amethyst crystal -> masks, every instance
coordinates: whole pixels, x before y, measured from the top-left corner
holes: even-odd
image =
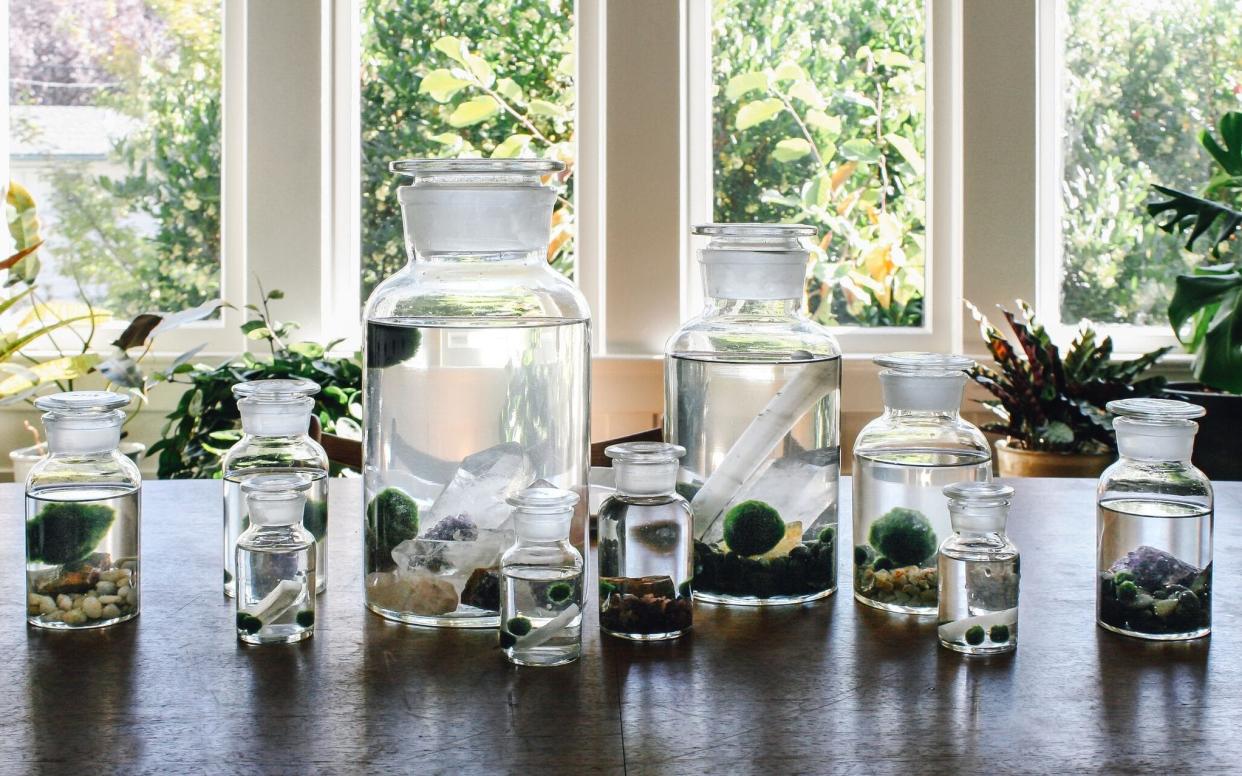
[[[1177,585],[1189,587],[1200,572],[1197,568],[1178,559],[1169,553],[1150,546],[1141,546],[1114,563],[1110,570],[1114,573],[1126,571],[1132,574],[1137,585],[1150,591],[1164,586]]]
[[[443,518],[436,523],[426,532],[422,538],[431,540],[450,541],[475,541],[478,537],[478,529],[474,522],[464,515],[451,515]]]

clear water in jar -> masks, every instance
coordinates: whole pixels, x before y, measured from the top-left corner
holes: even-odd
[[[894,612],[933,615],[937,612],[938,571],[936,554],[940,543],[952,532],[944,486],[958,481],[989,481],[992,465],[985,452],[905,451],[885,453],[881,456],[857,455],[853,477],[854,513],[854,563],[855,597],[862,603]]]
[[[615,497],[605,502],[599,515],[599,620],[602,629],[613,635],[633,640],[660,640],[678,637],[692,626],[691,579],[693,572],[690,519],[685,502],[679,499],[652,497],[635,504]]]
[[[561,665],[578,659],[581,653],[582,590],[583,570],[573,567],[534,567],[512,566],[503,571],[500,639],[503,652],[509,660],[520,665],[547,666]]]
[[[588,460],[588,322],[554,319],[442,320],[395,318],[367,322],[367,368],[363,379],[367,421],[364,461],[367,510],[365,552],[367,607],[390,619],[432,626],[496,627],[499,621],[499,557],[513,542],[511,511],[504,498],[540,479],[584,495]],[[575,516],[571,540],[586,554],[585,497]]]
[[[302,525],[316,538],[316,592],[321,593],[326,589],[328,490],[328,481],[325,473],[319,469],[279,468],[265,468],[231,475],[224,477],[224,593],[231,598],[235,595],[235,576],[236,550],[238,537],[250,526],[246,499],[241,489],[243,483],[255,476],[275,474],[301,474],[311,478]]]
[[[238,546],[237,609],[237,631],[239,640],[249,644],[293,643],[312,636],[315,617],[315,597],[312,591],[315,583],[315,555],[310,543],[294,549],[284,543],[274,547],[264,547],[258,544],[243,544]]]
[[[838,417],[840,357],[816,358],[803,353],[767,354],[764,360],[699,353],[674,353],[668,360],[666,437],[687,450],[683,460],[678,491],[690,501],[726,458],[734,444],[753,423],[776,423],[779,439],[771,449],[744,455],[753,462],[740,486],[715,518],[698,515],[699,524],[707,522],[706,531],[696,526],[694,596],[706,602],[751,605],[800,603],[829,595],[836,590],[836,531],[840,459]],[[775,509],[787,533],[765,552],[742,555],[727,546],[724,533],[728,511],[748,501],[758,501]],[[801,416],[786,419],[765,411],[780,392],[805,385],[813,385],[823,392]],[[768,533],[763,546],[778,537]]]
[[[28,621],[36,626],[61,629],[102,627],[131,619],[139,613],[139,540],[140,494],[138,488],[109,486],[56,486],[39,488],[26,494],[26,561]]]
[[[1208,635],[1211,626],[1212,546],[1212,511],[1199,505],[1169,500],[1116,498],[1102,500],[1097,507],[1098,559],[1097,615],[1100,626],[1118,633],[1154,640],[1178,640]]]
[[[942,578],[938,636],[941,644],[950,649],[968,654],[984,655],[1011,651],[1016,648],[1019,582],[1019,560],[1016,552],[1008,551],[996,552],[985,555],[965,547],[942,551],[939,558],[939,573]]]

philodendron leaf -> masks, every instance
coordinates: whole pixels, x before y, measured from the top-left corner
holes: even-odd
[[[1213,267],[1198,267],[1193,274],[1178,276],[1168,311],[1170,322],[1180,340],[1195,354],[1194,373],[1197,379],[1210,387],[1242,394],[1242,271],[1232,263]]]
[[[778,142],[772,154],[773,158],[781,162],[787,162],[799,159],[812,153],[812,146],[808,141],[802,138],[787,138]]]
[[[450,125],[458,128],[478,124],[499,113],[501,109],[498,103],[493,97],[485,95],[473,98],[458,105],[450,115],[448,120]]]
[[[744,130],[765,122],[771,119],[780,113],[784,106],[781,100],[777,98],[769,98],[753,101],[742,105],[738,110],[735,121],[735,127],[739,130]]]
[[[1212,237],[1211,250],[1214,255],[1219,256],[1220,247],[1242,228],[1242,212],[1230,208],[1221,203],[1160,185],[1153,185],[1153,189],[1168,196],[1168,200],[1147,204],[1147,213],[1156,220],[1157,227],[1171,234],[1188,231],[1185,247],[1192,250],[1195,242],[1219,221],[1219,227]],[[1169,216],[1162,222],[1158,217],[1167,211]]]
[[[1223,148],[1206,129],[1200,133],[1199,140],[1202,146],[1209,152],[1225,172],[1232,176],[1242,176],[1242,112],[1230,112],[1224,114],[1219,122],[1219,130],[1224,144]]]
[[[471,85],[470,81],[456,77],[449,69],[435,69],[422,78],[418,90],[419,94],[428,94],[436,101],[442,103],[448,102],[451,98],[461,90]]]

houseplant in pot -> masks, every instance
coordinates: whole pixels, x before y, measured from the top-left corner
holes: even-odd
[[[993,398],[980,402],[997,416],[999,421],[984,425],[983,430],[1004,435],[996,444],[998,471],[1001,476],[1097,477],[1115,458],[1115,443],[1110,416],[1104,406],[1113,399],[1159,394],[1164,385],[1164,377],[1139,377],[1170,349],[1166,347],[1127,361],[1112,361],[1113,344],[1109,337],[1100,340],[1090,326],[1082,326],[1064,357],[1027,303],[1018,300],[1022,318],[1007,310],[1001,310],[1017,342],[1017,347],[972,304],[966,303],[979,326],[995,366],[978,365],[971,374],[973,381],[991,393]]]
[[[1194,355],[1193,372],[1196,382],[1170,384],[1165,390],[1170,396],[1204,406],[1208,414],[1201,419],[1193,462],[1213,479],[1242,480],[1242,339],[1242,257],[1237,246],[1242,229],[1242,112],[1229,112],[1219,121],[1220,143],[1206,130],[1198,138],[1213,159],[1214,173],[1200,197],[1163,186],[1153,186],[1164,198],[1147,206],[1160,228],[1173,234],[1187,233],[1185,249],[1207,249],[1194,271],[1178,276],[1168,311],[1170,323],[1186,350]]]

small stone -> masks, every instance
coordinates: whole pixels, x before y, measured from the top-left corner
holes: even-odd
[[[368,601],[374,605],[386,610],[398,612],[409,611],[410,607],[409,601],[411,590],[410,584],[394,572],[374,572],[366,576],[366,596]]]
[[[104,606],[102,611],[103,617],[109,619],[119,617],[121,613],[119,608],[114,604],[109,604]]]
[[[80,625],[85,624],[88,620],[88,616],[81,610],[76,609],[66,612],[62,616],[62,620],[68,624],[75,625]]]
[[[113,583],[120,577],[120,569],[114,569],[100,573],[99,577],[101,581]]]
[[[39,597],[40,614],[47,615],[59,611],[56,601],[49,596],[44,595]]]
[[[99,619],[103,613],[103,603],[98,598],[88,598],[84,601],[82,609],[88,618],[93,619]]]
[[[500,590],[498,570],[494,568],[489,569],[479,568],[472,572],[464,587],[461,597],[461,604],[489,611],[498,611],[500,604]]]
[[[72,609],[72,600],[69,595],[61,593],[63,594],[58,595],[56,599],[56,603],[59,609],[63,611],[68,611]]]
[[[129,594],[132,589],[130,585],[119,586],[116,595],[117,595],[123,598],[128,598]]]
[[[118,595],[104,595],[92,600],[97,601],[98,605],[114,604],[118,604],[122,603],[124,599]]]
[[[431,574],[423,572],[413,574],[409,592],[410,610],[415,614],[425,616],[436,616],[453,612],[458,608],[459,600],[457,592],[451,583]]]
[[[96,584],[95,589],[100,595],[110,595],[115,594],[117,590],[117,586],[113,581],[102,580]]]
[[[123,588],[126,592],[125,598],[128,605],[132,606],[136,606],[138,602],[138,594],[136,588],[130,587]]]

